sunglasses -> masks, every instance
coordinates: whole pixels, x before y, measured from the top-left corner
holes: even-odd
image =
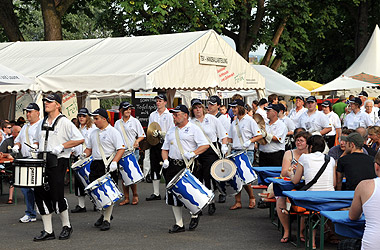
[[[6,127],[7,129],[11,129],[13,127]]]

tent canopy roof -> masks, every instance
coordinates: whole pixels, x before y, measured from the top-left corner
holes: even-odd
[[[265,89],[265,79],[247,63],[244,59],[213,30],[205,31],[149,36],[112,38],[66,41],[17,42],[9,44],[0,44],[0,61],[5,65],[31,78],[35,78],[39,89],[45,91],[78,92],[114,92],[145,89],[205,89],[209,88],[228,89]],[[199,63],[200,53],[227,58],[227,63],[223,66],[213,64],[205,65]]]
[[[34,82],[28,78],[19,73],[4,66],[0,64],[0,93],[11,92],[25,91],[27,89],[32,89],[34,84]]]
[[[312,92],[321,92],[337,90],[343,90],[356,89],[366,87],[377,87],[378,85],[357,80],[353,79],[349,77],[341,76],[326,84],[321,87],[311,91]]]

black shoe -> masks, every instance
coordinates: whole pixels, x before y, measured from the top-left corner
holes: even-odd
[[[103,222],[100,229],[102,231],[106,231],[110,229],[110,222],[109,222],[105,220],[104,222],[103,220]]]
[[[102,214],[100,217],[94,224],[95,227],[101,227],[103,223],[104,217]],[[113,217],[112,214],[110,219],[113,220]]]
[[[199,220],[199,216],[195,218],[191,218],[191,220],[189,226],[189,230],[193,230],[198,226]]]
[[[41,230],[41,235],[39,236],[34,237],[33,241],[42,241],[55,239],[55,235],[54,232],[50,233],[50,234],[43,230],[42,232]]]
[[[161,196],[159,195],[152,194],[151,196],[146,198],[146,201],[159,200],[161,200]]]
[[[71,234],[73,231],[72,227],[64,226],[62,229],[62,230],[59,236],[59,240],[64,240],[69,239]]]
[[[96,212],[97,210],[97,208],[95,204],[93,207],[93,211]]]
[[[75,209],[73,209],[72,208],[71,213],[77,213],[86,212],[86,207],[82,208],[78,205],[76,205]]]
[[[225,203],[226,201],[226,195],[222,194],[220,194],[219,197],[218,203]]]
[[[169,229],[169,233],[174,233],[185,232],[185,228],[184,226],[180,227],[179,226],[175,224],[172,228],[173,229]]]
[[[216,204],[212,203],[208,205],[208,213],[209,215],[213,215],[215,213],[216,209],[215,205]]]

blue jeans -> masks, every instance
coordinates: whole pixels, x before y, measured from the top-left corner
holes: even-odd
[[[137,162],[139,161],[139,149],[135,149],[134,154],[135,157]]]
[[[26,209],[25,214],[29,216],[30,217],[35,218],[36,216],[36,212],[34,208],[35,199],[34,196],[34,191],[30,188],[21,188],[22,193],[23,193],[26,205]]]

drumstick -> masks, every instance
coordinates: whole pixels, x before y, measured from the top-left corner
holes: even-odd
[[[26,142],[24,142],[24,144],[34,150],[36,150],[36,148],[35,148],[31,145]]]

